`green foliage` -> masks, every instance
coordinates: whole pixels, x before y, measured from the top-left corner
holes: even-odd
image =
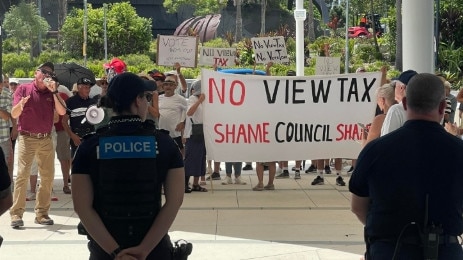
[[[23,52],[19,54],[19,55],[15,53],[11,53],[3,54],[2,58],[3,60],[3,64],[2,68],[3,72],[9,75],[16,75],[16,71],[22,70],[23,72],[28,71],[34,68],[35,63],[31,62],[28,54]]]
[[[228,42],[225,39],[221,38],[217,38],[213,39],[204,43],[204,47],[222,48],[230,48],[230,46]]]
[[[149,51],[152,37],[151,30],[151,19],[142,18],[137,15],[134,8],[127,2],[110,4],[109,3],[106,17],[107,23],[108,55],[113,56],[118,56],[129,53],[145,53]],[[63,38],[63,47],[73,57],[78,57],[82,56],[83,40],[83,25],[84,11],[81,9],[73,9],[66,18],[61,31]],[[100,59],[104,57],[104,28],[103,24],[104,18],[104,8],[93,9],[89,4],[87,8],[88,13],[87,18],[87,56],[90,57]]]
[[[456,72],[459,75],[461,75],[463,67],[463,47],[458,47],[453,43],[448,44],[441,42],[439,49],[439,64],[438,69],[442,71]]]
[[[164,0],[163,5],[169,13],[176,13],[182,5],[186,8],[194,9],[194,15],[199,16],[218,13],[221,9],[225,7],[228,1],[205,0]]]
[[[17,53],[18,55],[21,51],[20,47],[22,42],[28,43],[29,50],[38,39],[40,34],[43,38],[50,27],[44,17],[38,16],[36,4],[32,3],[26,3],[22,1],[16,6],[12,6],[5,16],[3,23],[3,27],[10,38],[14,39]],[[30,55],[30,61],[33,58],[32,51]]]

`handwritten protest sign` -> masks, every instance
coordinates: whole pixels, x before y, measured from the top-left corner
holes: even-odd
[[[324,57],[318,56],[317,58],[316,56],[316,61],[315,74],[318,75],[325,75],[340,74],[340,57]]]
[[[274,37],[255,37],[251,38],[253,48],[255,56],[255,62],[259,64],[264,63],[262,64],[267,64],[268,62],[279,63],[284,63],[289,62],[289,58],[287,53],[285,41],[283,36],[278,36]]]
[[[236,48],[218,48],[204,47],[200,47],[200,52],[199,64],[202,65],[214,65],[214,64],[220,67],[224,67],[233,66],[236,56]]]
[[[172,66],[177,62],[183,67],[196,67],[197,63],[197,53],[198,37],[177,36],[167,35],[158,35],[157,42],[157,65]]]
[[[381,72],[354,74],[307,77],[295,76],[291,77],[275,76],[241,75],[228,74],[202,69],[202,92],[207,96],[202,104],[204,107],[203,122],[208,158],[219,161],[268,161],[333,158],[356,158],[361,148],[360,142],[363,138],[363,132],[357,123],[367,124],[373,119],[376,105],[375,92],[380,83]]]

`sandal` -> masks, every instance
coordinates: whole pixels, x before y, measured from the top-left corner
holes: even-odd
[[[267,190],[275,190],[274,184],[269,184],[265,186],[264,185],[264,189]]]
[[[264,189],[263,185],[261,184],[259,184],[252,188],[253,191],[263,191]]]
[[[202,186],[207,185],[206,181],[200,181],[200,185]]]
[[[63,188],[63,192],[66,194],[71,194],[72,193],[70,188],[68,187],[70,186],[64,186]]]
[[[199,185],[193,185],[192,187],[192,191],[203,192],[208,192],[208,190],[206,188],[202,187]]]

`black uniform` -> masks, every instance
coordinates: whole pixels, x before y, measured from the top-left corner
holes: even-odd
[[[401,245],[398,253],[399,259],[423,259],[422,248],[419,234],[423,227],[431,224],[442,225],[443,231],[439,248],[439,259],[463,259],[462,247],[456,243],[455,238],[463,233],[463,191],[463,169],[460,162],[463,157],[463,142],[457,138],[447,133],[439,123],[417,120],[408,120],[403,127],[368,144],[359,155],[355,170],[349,182],[349,190],[354,194],[360,197],[369,197],[371,202],[368,210],[365,230],[366,236],[370,242],[370,254],[374,254],[372,259],[391,259],[398,240]],[[426,208],[428,208],[428,223],[424,223]],[[428,197],[428,202],[426,206],[426,197]]]
[[[178,148],[168,134],[156,130],[153,123],[142,123],[138,116],[120,116],[112,118],[107,127],[100,128],[95,135],[84,140],[77,150],[73,165],[72,174],[90,174],[94,189],[94,207],[108,230],[122,248],[127,248],[140,244],[161,209],[161,189],[169,169],[183,167],[183,160]],[[147,259],[170,259],[171,243],[167,234],[150,254]],[[89,250],[96,259],[111,259],[90,237]]]

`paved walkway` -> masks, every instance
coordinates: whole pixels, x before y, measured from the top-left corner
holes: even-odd
[[[350,193],[346,187],[335,186],[335,175],[325,175],[325,185],[317,186],[309,186],[315,175],[302,173],[302,180],[287,179],[279,179],[275,181],[276,190],[256,192],[250,189],[258,182],[254,171],[245,171],[242,178],[247,181],[247,185],[221,185],[221,181],[213,181],[213,188],[208,181],[209,193],[194,192],[185,196],[184,203],[171,229],[170,236],[174,240],[183,238],[193,243],[193,252],[189,259],[298,259],[329,260],[333,259],[358,260],[364,249],[362,227],[349,208]],[[79,217],[74,213],[71,196],[62,193],[62,181],[59,170],[59,164],[55,164],[58,171],[54,185],[58,201],[53,201],[50,214],[56,224],[52,226],[41,226],[34,223],[33,202],[27,202],[27,209],[23,218],[25,225],[23,229],[15,230],[10,227],[10,220],[8,212],[0,218],[0,233],[5,240],[0,250],[0,259],[88,259],[88,252],[86,246],[86,238],[77,234],[76,227]]]

